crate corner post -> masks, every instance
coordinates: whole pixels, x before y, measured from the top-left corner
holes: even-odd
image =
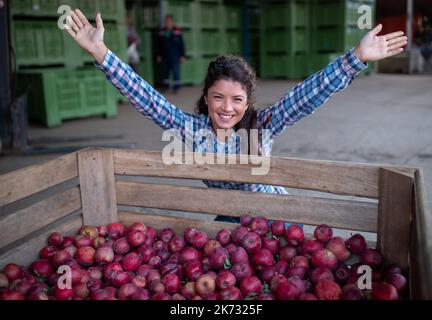
[[[379,204],[377,246],[387,262],[397,264],[401,266],[404,271],[408,270],[409,266],[410,237],[411,237],[413,213],[412,204],[414,189],[414,177],[410,174],[383,167],[379,167]]]
[[[113,151],[110,149],[94,148],[86,148],[78,151],[78,166],[79,180],[81,192],[82,212],[84,225],[95,226],[108,224],[118,220],[115,182],[113,160]]]

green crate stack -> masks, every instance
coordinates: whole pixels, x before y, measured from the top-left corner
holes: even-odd
[[[372,7],[373,15],[374,18],[375,4],[375,0],[314,0],[312,8],[313,21],[312,44],[311,69],[316,71],[320,68],[324,67],[336,57],[347,51],[356,45],[359,41],[369,30],[362,30],[358,28],[357,22],[361,15],[358,12],[358,8],[363,5],[368,5]],[[373,62],[363,74],[368,74],[372,73],[373,67]]]
[[[48,127],[60,125],[63,119],[76,118],[99,114],[114,116],[117,112],[115,102],[121,95],[105,79],[102,73],[93,66],[94,59],[82,50],[64,30],[59,30],[58,21],[65,11],[58,13],[58,8],[62,5],[67,5],[73,8],[80,8],[94,25],[95,12],[101,12],[106,30],[105,35],[105,40],[108,46],[120,57],[124,60],[127,56],[124,0],[16,0],[11,3],[11,34],[17,77],[21,81],[16,85],[23,89],[30,88],[29,95],[29,113],[32,119],[41,121]],[[85,70],[81,70],[87,64],[93,65]],[[71,78],[69,82],[64,79]],[[84,88],[80,83],[85,83]]]
[[[287,0],[283,1],[268,1],[263,4],[262,9],[260,35],[260,75],[264,78],[283,78],[292,79],[303,78],[308,75],[308,69],[307,67],[310,54],[311,31],[310,24],[311,19],[310,12],[310,1],[300,0]]]
[[[112,85],[100,74],[91,68],[72,70],[61,68],[53,68],[49,69],[42,69],[28,70],[20,72],[17,79],[19,89],[23,90],[28,89],[28,99],[29,119],[34,120],[41,121],[45,126],[50,127],[60,126],[64,119],[68,119],[85,117],[102,114],[108,117],[116,116],[117,112],[117,105],[113,97]]]

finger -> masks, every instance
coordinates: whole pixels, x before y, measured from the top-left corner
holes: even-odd
[[[387,57],[388,57],[401,53],[404,49],[402,48],[398,48],[400,49],[393,50],[388,52]]]
[[[77,14],[73,11],[71,11],[71,14],[70,14],[72,18],[75,23],[79,28],[83,28],[84,26]]]
[[[96,23],[97,29],[102,29],[104,28],[103,23],[101,16],[101,15],[99,12],[96,17]]]
[[[77,25],[75,23],[70,15],[69,15],[66,17],[67,25],[76,32],[78,33],[79,29]]]
[[[77,9],[75,10],[74,10],[77,15],[80,19],[83,25],[85,26],[91,23],[89,23],[89,22],[82,12],[78,9]]]
[[[76,33],[70,28],[65,28],[66,32],[73,38],[77,37],[76,36]]]
[[[393,45],[388,47],[389,52],[390,51],[393,51],[401,47],[406,45],[407,43],[407,41],[401,41],[403,42],[399,42]]]
[[[382,24],[377,25],[372,31],[371,31],[373,35],[377,35],[378,33],[382,31]]]
[[[403,33],[405,32],[399,31],[398,32],[394,32],[386,35],[383,37],[387,40],[390,40],[394,38],[399,37],[405,34]]]
[[[399,37],[392,39],[387,42],[387,45],[392,45],[399,42],[406,41],[407,41],[407,37],[405,36],[401,37]]]

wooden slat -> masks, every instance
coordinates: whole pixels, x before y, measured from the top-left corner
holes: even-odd
[[[12,262],[26,266],[38,258],[39,250],[47,244],[47,238],[52,232],[57,231],[65,235],[70,235],[76,232],[82,224],[82,219],[81,215],[73,215],[70,217],[66,217],[62,222],[51,227],[46,228],[43,232],[31,238],[17,246],[1,254],[0,255],[0,270],[7,264]]]
[[[0,207],[49,188],[58,184],[77,177],[78,176],[77,163],[77,153],[71,153],[49,161],[40,164],[34,165],[7,173],[0,176]]]
[[[95,226],[108,224],[117,220],[116,194],[113,164],[112,151],[108,149],[102,149],[92,148],[79,151],[78,154],[79,179],[81,188],[81,194],[84,224]]]
[[[377,245],[379,249],[385,258],[387,263],[391,263],[398,264],[403,270],[407,271],[409,264],[409,250],[411,226],[412,214],[413,178],[404,174],[383,168],[379,170],[380,188]]]
[[[339,228],[373,232],[377,231],[377,204],[364,202],[285,195],[279,195],[233,190],[226,190],[140,183],[119,181],[116,183],[118,204],[163,209],[236,216],[248,213],[252,215],[263,215],[271,219],[278,219],[296,223],[301,223],[315,225],[324,223]]]
[[[412,235],[411,239],[410,264],[410,295],[412,299],[423,299],[432,300],[432,218],[427,208],[426,193],[422,173],[419,169],[415,174],[414,189],[414,209]]]
[[[270,171],[264,175],[251,175],[251,170],[260,166],[249,164],[241,164],[240,159],[246,156],[226,156],[226,163],[232,160],[237,165],[221,165],[173,164],[167,165],[163,163],[160,152],[149,152],[137,150],[120,150],[114,149],[114,166],[116,174],[125,175],[139,175],[148,176],[227,181],[233,181],[251,183],[258,183],[321,191],[344,195],[378,198],[378,165],[332,161],[307,160],[303,159],[272,157]],[[384,166],[390,168],[413,175],[415,168],[386,165]],[[184,163],[182,154],[177,154],[175,158],[177,163]]]
[[[0,218],[0,248],[1,248],[55,221],[81,208],[80,192],[78,187],[74,187],[61,193],[57,194],[19,211]]]

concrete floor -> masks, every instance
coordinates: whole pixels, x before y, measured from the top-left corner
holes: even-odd
[[[382,75],[374,75],[369,77],[360,77],[348,88],[335,96],[312,115],[289,128],[275,142],[272,155],[304,158],[404,165],[423,167],[426,183],[429,208],[432,208],[432,76]],[[65,121],[61,127],[48,129],[32,124],[29,129],[29,139],[37,139],[45,137],[81,137],[99,135],[122,135],[120,139],[86,141],[82,144],[133,143],[138,149],[161,150],[166,145],[161,140],[162,130],[128,105],[120,105],[118,118],[110,119],[95,117],[86,119]],[[294,86],[296,82],[282,81],[261,81],[258,86],[256,98],[257,106],[272,103],[287,90]],[[12,155],[0,157],[0,174],[58,156],[58,154],[47,154],[43,155]],[[200,93],[200,87],[185,87],[176,95],[167,94],[168,100],[187,111],[193,111],[194,105]]]

